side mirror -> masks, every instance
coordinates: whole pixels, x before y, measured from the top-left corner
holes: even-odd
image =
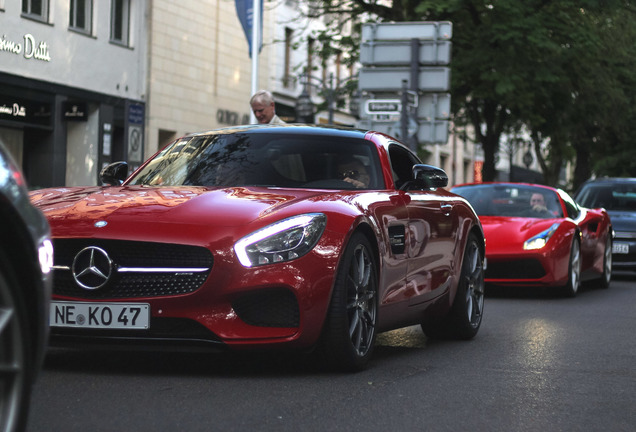
[[[442,188],[448,186],[448,177],[444,170],[435,166],[423,164],[415,164],[412,169],[414,185],[419,188]]]
[[[103,168],[100,173],[100,178],[102,185],[117,186],[121,185],[128,175],[128,166],[127,162],[119,161],[120,162],[115,162],[108,165]]]

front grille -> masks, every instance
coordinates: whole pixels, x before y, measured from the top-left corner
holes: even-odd
[[[248,324],[256,326],[267,327],[299,327],[299,308],[296,298],[292,292],[284,289],[279,290],[271,290],[248,293],[243,295],[232,303],[233,308],[239,317],[241,319]]]
[[[486,279],[539,279],[545,276],[545,270],[539,261],[532,259],[525,259],[521,260],[517,260],[497,262],[488,261],[487,269],[485,275]]]
[[[54,263],[55,267],[53,292],[58,295],[90,299],[121,298],[150,297],[176,295],[191,293],[199,288],[206,279],[212,267],[213,259],[208,249],[195,246],[161,243],[94,239],[56,239],[54,243]],[[74,258],[80,251],[89,246],[96,246],[107,252],[114,265],[113,275],[106,285],[101,288],[87,291],[75,282],[71,270]],[[200,272],[177,271],[169,272],[117,272],[117,268],[157,269],[162,268],[181,269],[204,268],[208,270]]]

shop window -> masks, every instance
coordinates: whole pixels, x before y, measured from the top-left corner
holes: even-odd
[[[90,34],[92,27],[92,0],[71,0],[70,5],[70,9],[69,26],[71,29]]]
[[[49,0],[22,0],[22,15],[26,17],[34,19],[39,21],[48,22]]]
[[[110,40],[115,43],[128,46],[129,42],[130,9],[130,0],[112,0],[111,5],[111,35]]]

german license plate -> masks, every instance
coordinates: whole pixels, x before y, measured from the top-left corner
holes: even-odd
[[[612,253],[617,254],[628,254],[629,252],[629,243],[615,242],[612,247]]]
[[[137,303],[96,303],[52,301],[50,311],[50,326],[56,327],[96,328],[109,329],[145,329],[149,328],[150,307],[149,304]]]

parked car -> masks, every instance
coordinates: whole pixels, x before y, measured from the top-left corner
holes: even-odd
[[[581,281],[595,279],[600,287],[607,288],[610,283],[612,271],[612,226],[606,210],[582,208],[563,190],[540,185],[513,183],[476,183],[454,186],[452,191],[468,199],[479,216],[485,233],[487,267],[485,278],[487,284],[505,286],[529,286],[562,287],[567,296],[575,296],[579,289]]]
[[[606,209],[610,216],[615,232],[612,252],[613,256],[613,265],[617,269],[636,271],[636,178],[601,178],[586,181],[575,194],[575,199],[579,204],[589,207],[601,207]]]
[[[221,129],[179,138],[152,157],[125,181],[127,166],[118,162],[103,169],[102,180],[112,186],[44,189],[33,193],[31,198],[51,223],[55,251],[54,292],[51,315],[52,344],[133,344],[137,347],[180,345],[211,348],[317,348],[328,363],[348,371],[366,367],[378,332],[420,323],[428,336],[470,338],[477,334],[483,314],[483,233],[478,219],[466,200],[442,189],[449,179],[441,169],[423,164],[412,151],[387,135],[350,129],[292,125],[278,126],[261,125]]]
[[[49,236],[49,227],[43,215],[30,204],[23,175],[0,142],[0,431],[24,430],[26,423],[32,386],[36,379],[42,364],[48,337],[48,316],[51,291],[51,278],[50,271],[53,257],[52,246]]]

